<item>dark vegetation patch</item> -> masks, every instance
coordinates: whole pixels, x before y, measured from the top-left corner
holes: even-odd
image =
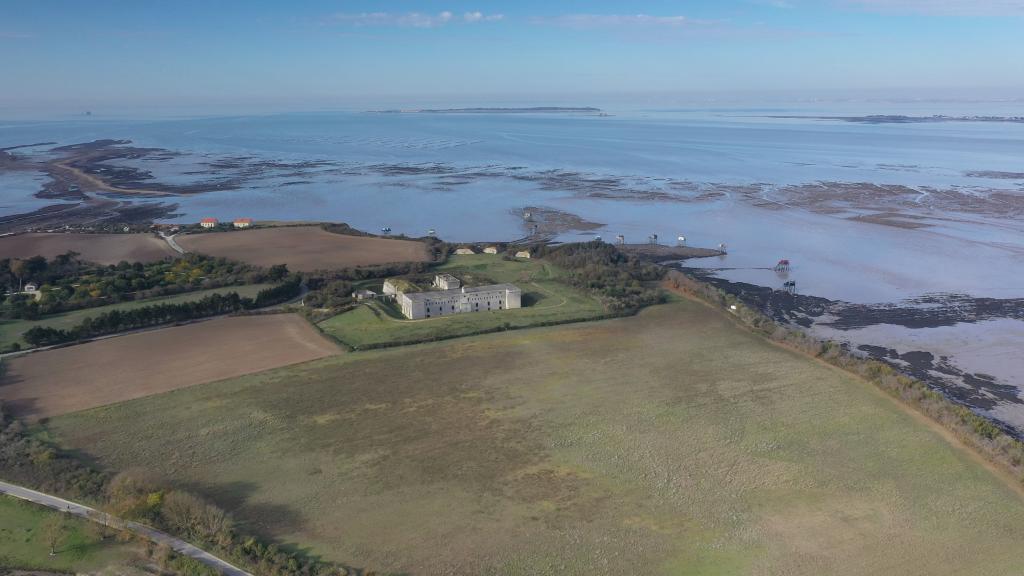
[[[611,312],[637,310],[643,307],[664,302],[665,297],[659,286],[649,284],[662,279],[665,273],[664,268],[636,259],[632,259],[613,245],[599,241],[585,243],[568,244],[551,247],[545,246],[538,250],[538,257],[544,258],[568,272],[567,282],[571,285],[597,295]]]
[[[178,258],[146,263],[140,262],[103,266],[84,261],[73,251],[48,260],[41,256],[0,260],[0,281],[6,284],[8,295],[0,307],[0,319],[38,319],[42,316],[122,302],[140,300],[211,288],[282,280],[283,276],[280,270],[264,270],[248,265],[223,259],[190,254]],[[18,292],[28,283],[35,284],[41,294],[38,299]]]
[[[114,310],[87,318],[80,324],[69,329],[62,329],[46,326],[35,326],[26,331],[22,338],[32,346],[49,346],[84,340],[101,336],[149,327],[175,323],[257,309],[285,302],[300,295],[302,280],[300,276],[293,275],[277,286],[261,290],[253,299],[240,296],[235,292],[224,294],[215,293],[197,300],[178,303],[155,304],[128,310]]]

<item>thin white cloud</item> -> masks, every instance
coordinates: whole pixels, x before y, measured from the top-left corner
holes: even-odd
[[[5,31],[0,31],[0,39],[26,39],[33,38],[34,35],[26,33],[15,32]]]
[[[842,0],[843,4],[874,12],[952,16],[1024,16],[1024,0]]]
[[[464,21],[471,23],[482,22],[489,22],[498,21],[504,19],[504,14],[485,14],[479,11],[474,11],[472,12],[466,12],[463,16]]]
[[[460,20],[450,11],[443,11],[435,14],[416,12],[395,13],[385,12],[339,13],[334,14],[324,19],[324,23],[357,27],[384,27],[388,26],[414,28],[437,28]],[[465,13],[461,20],[466,23],[489,22],[500,20],[505,17],[500,14],[487,14],[477,11]]]
[[[680,15],[666,16],[655,16],[644,14],[627,15],[613,14],[567,14],[553,17],[540,17],[532,19],[533,23],[544,24],[579,29],[612,28],[664,28],[675,29],[706,26],[716,21],[699,20]]]

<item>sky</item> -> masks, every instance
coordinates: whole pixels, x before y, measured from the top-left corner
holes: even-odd
[[[350,0],[268,1],[0,0],[0,113],[22,110],[75,111],[123,107],[293,110],[383,106],[537,104],[635,98],[768,98],[772,95],[959,98],[1024,97],[1024,0],[793,0],[487,1],[374,2]]]

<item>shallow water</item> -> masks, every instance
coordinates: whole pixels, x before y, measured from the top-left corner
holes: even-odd
[[[934,210],[927,196],[951,189],[985,198],[993,189],[1024,196],[1024,181],[967,175],[976,171],[1024,172],[1024,124],[966,123],[862,125],[836,121],[755,118],[752,110],[685,110],[681,111],[613,111],[614,117],[523,115],[450,115],[341,113],[150,121],[85,121],[42,123],[7,123],[0,127],[0,147],[51,140],[67,144],[103,138],[127,138],[138,146],[163,148],[184,153],[170,160],[130,160],[116,163],[150,170],[158,183],[185,184],[223,177],[225,171],[210,171],[207,162],[245,156],[244,163],[326,161],[330,165],[301,169],[253,169],[242,189],[177,197],[181,222],[203,217],[334,220],[372,231],[388,225],[396,234],[423,235],[430,228],[449,241],[512,240],[525,235],[520,209],[532,205],[556,208],[605,225],[595,232],[609,241],[621,233],[631,242],[643,242],[652,232],[670,243],[681,233],[691,245],[711,247],[727,243],[729,255],[688,264],[723,269],[721,277],[772,287],[794,279],[800,292],[857,303],[894,302],[928,293],[961,293],[979,297],[1024,298],[1024,223],[1006,214]],[[768,195],[779,187],[820,181],[898,184],[921,189],[921,206],[904,209],[927,219],[928,228],[910,229],[848,220],[852,214],[872,212],[860,207],[822,214],[813,206],[766,208],[734,186],[762,183]],[[1024,373],[1010,364],[997,364],[987,349],[1024,350],[1024,334],[1016,327],[986,322],[929,332],[901,329],[877,335],[881,344],[903,350],[933,344],[964,366],[1024,387]],[[46,203],[30,197],[39,184],[29,173],[0,175],[0,212],[20,213]],[[960,108],[812,109],[773,110],[770,114],[1011,114],[1015,112],[966,106]],[[705,199],[654,197],[652,193],[678,194],[671,181],[718,187],[721,193]],[[613,191],[619,198],[594,197],[594,186],[577,187],[581,180],[614,177]],[[784,276],[767,269],[783,257],[793,261],[793,270]],[[420,173],[393,174],[393,166],[419,166]],[[562,240],[588,239],[593,233],[566,232]],[[985,346],[970,346],[956,338],[982,338]],[[558,177],[543,180],[545,170],[562,171]]]

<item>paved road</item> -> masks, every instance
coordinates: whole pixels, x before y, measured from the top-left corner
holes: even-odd
[[[158,544],[166,544],[179,554],[190,557],[221,572],[227,576],[254,576],[215,556],[180,539],[136,522],[126,521],[83,505],[50,495],[8,483],[0,481],[0,494],[5,494],[109,526],[128,530]]]
[[[181,254],[186,254],[186,251],[181,247],[177,243],[174,237],[177,235],[166,235],[162,230],[159,234],[167,243],[172,249]]]

